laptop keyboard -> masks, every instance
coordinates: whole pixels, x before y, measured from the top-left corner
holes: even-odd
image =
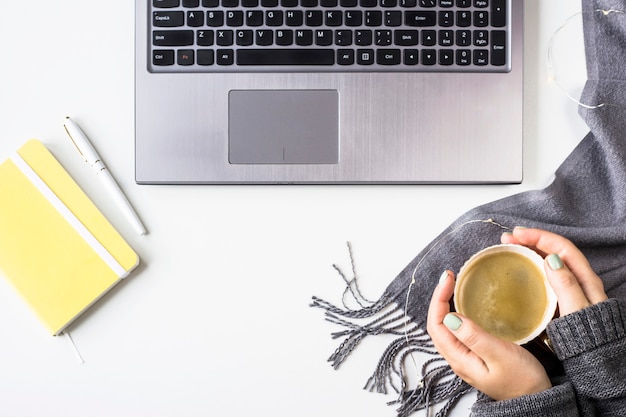
[[[150,65],[151,72],[274,72],[279,71],[320,72],[390,72],[510,72],[510,0],[153,0],[148,18]]]

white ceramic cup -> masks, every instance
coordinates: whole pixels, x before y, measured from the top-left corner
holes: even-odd
[[[557,298],[546,277],[543,258],[533,250],[523,246],[511,244],[500,244],[485,248],[469,258],[461,268],[457,276],[453,298],[456,311],[479,323],[490,323],[490,327],[485,324],[484,328],[491,333],[521,345],[529,342],[538,337],[545,329],[554,316],[557,305]],[[526,328],[515,338],[509,335],[509,338],[502,336],[497,329],[512,329],[515,324],[510,317],[504,318],[505,314],[498,315],[498,309],[505,310],[501,300],[498,308],[498,300],[488,300],[502,293],[500,282],[520,273],[525,274],[532,274],[540,280],[541,285],[534,284],[542,294],[537,294],[536,290],[526,298],[535,298],[525,300],[518,298],[522,295],[521,291],[511,294],[509,289],[508,298],[513,297],[518,309],[523,310],[523,305],[529,305],[545,295],[545,307],[540,321],[530,329]],[[475,317],[463,310],[463,304],[460,298],[466,291],[471,291],[470,283],[466,283],[466,277],[471,269],[473,274],[478,274],[474,268],[489,257],[502,252],[511,252],[521,255],[532,262],[536,268],[518,268],[519,271],[498,270],[497,274],[492,270],[484,270],[482,284],[475,283],[485,298],[485,305]],[[528,281],[519,281],[521,286]],[[505,299],[503,295],[500,299]]]

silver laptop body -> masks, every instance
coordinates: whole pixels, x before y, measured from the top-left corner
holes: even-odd
[[[212,11],[223,11],[227,17],[234,6],[206,8],[199,0],[197,8],[182,0],[179,6],[166,0],[136,0],[136,182],[141,184],[384,183],[517,183],[522,181],[523,0],[506,0],[506,64],[496,72],[481,72],[474,68],[435,64],[427,66],[416,60],[411,67],[388,65],[397,55],[377,52],[377,38],[367,48],[355,47],[356,60],[376,59],[372,64],[339,68],[339,61],[350,57],[335,51],[337,62],[293,67],[289,58],[276,46],[261,67],[249,64],[264,59],[264,55],[253,52],[233,56],[228,50],[237,47],[208,46],[203,53],[194,51],[204,29],[212,32],[214,44],[221,32],[206,26]],[[176,27],[178,16],[196,17],[195,12],[201,14],[204,26],[192,28],[194,45],[170,46],[170,30],[182,30]],[[454,1],[433,1],[428,15],[412,13],[410,25],[421,25],[419,18],[450,12],[459,19],[465,15]],[[479,13],[475,6],[490,8],[489,2],[472,0],[468,13]],[[425,59],[431,48],[421,46],[421,38],[413,50]],[[420,35],[442,31],[439,25],[434,29],[411,26]],[[371,29],[376,37],[387,32],[379,27]],[[259,36],[266,34],[257,26],[249,31]],[[328,9],[318,5],[318,9],[326,16]],[[235,37],[245,34],[235,27]],[[391,27],[390,33],[406,28]],[[473,42],[465,50],[477,49]],[[333,10],[344,11],[339,3]],[[282,9],[286,13],[293,9],[289,6]],[[293,52],[298,46],[286,48]]]

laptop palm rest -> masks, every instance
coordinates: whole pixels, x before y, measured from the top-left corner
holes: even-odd
[[[339,98],[337,90],[230,90],[229,95],[229,164],[337,164],[339,160]]]

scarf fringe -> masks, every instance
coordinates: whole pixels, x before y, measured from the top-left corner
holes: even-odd
[[[338,369],[341,365],[364,338],[370,335],[388,334],[397,337],[390,343],[381,356],[374,372],[366,382],[364,389],[377,393],[388,394],[390,388],[398,395],[397,399],[387,404],[397,406],[397,417],[406,417],[420,410],[429,409],[433,404],[443,403],[442,407],[436,412],[435,417],[445,417],[462,396],[473,389],[454,374],[450,367],[437,352],[430,338],[424,329],[426,324],[415,324],[394,301],[384,295],[379,300],[356,310],[338,307],[314,296],[311,306],[325,310],[325,319],[334,324],[342,326],[343,330],[330,333],[333,339],[343,338],[342,342],[328,359],[334,369]],[[410,359],[417,369],[414,352],[433,356],[421,365],[421,377],[417,387],[409,388],[405,367]]]

